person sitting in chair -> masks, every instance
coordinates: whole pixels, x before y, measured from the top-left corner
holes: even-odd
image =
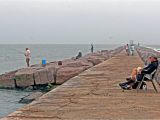
[[[136,82],[136,81],[140,81],[142,80],[145,74],[150,74],[155,71],[158,67],[159,64],[158,61],[157,57],[156,57],[152,55],[152,57],[151,55],[148,59],[149,63],[146,67],[145,66],[142,70],[139,66],[137,69],[133,69],[132,72],[131,77],[132,75],[132,77],[126,79],[129,81],[122,83],[120,83],[119,86],[123,89],[131,89],[132,87]],[[146,80],[149,78],[144,78]],[[133,76],[135,76],[134,78]],[[134,72],[135,71],[137,72]]]
[[[141,81],[143,79],[144,75],[149,74],[150,74],[156,70],[158,68],[159,64],[157,57],[156,57],[152,55],[152,57],[151,55],[148,59],[150,63],[144,68],[142,69],[141,74],[140,73],[137,77],[137,81]],[[144,78],[146,80],[149,78]],[[153,75],[152,78],[154,75],[153,73]]]

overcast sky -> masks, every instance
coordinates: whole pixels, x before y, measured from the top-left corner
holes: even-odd
[[[75,43],[88,44],[92,43],[107,44],[122,44],[126,43],[131,40],[133,40],[136,42],[151,44],[160,44],[160,0],[0,0],[0,44],[7,43],[44,43],[70,43]]]

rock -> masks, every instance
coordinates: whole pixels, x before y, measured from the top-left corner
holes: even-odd
[[[17,87],[25,87],[29,86],[34,85],[34,75],[33,77],[35,70],[34,68],[24,68],[19,70],[15,73],[15,76]]]
[[[90,62],[94,65],[96,65],[110,58],[111,58],[111,57],[113,53],[110,52],[112,51],[104,50],[102,51],[100,51],[93,53],[88,54],[83,57],[83,59],[85,59]]]
[[[87,69],[93,66],[93,64],[89,62],[88,61],[88,60],[81,58],[82,59],[78,59],[70,62],[64,63],[64,65],[62,66],[69,67],[86,67],[86,69]]]
[[[0,87],[3,88],[15,88],[16,84],[15,86],[15,79],[14,81],[15,73],[18,71],[14,71],[1,75],[0,76]]]
[[[48,73],[49,83],[56,83],[56,76],[57,70],[61,67],[57,65],[54,66],[52,65],[49,66],[47,66],[46,69],[48,69],[49,72]]]
[[[62,61],[62,65],[58,67],[57,65],[56,70],[56,77],[55,75],[56,79],[56,83],[59,84],[61,84],[67,80],[77,75],[83,71],[93,66],[94,65],[90,62],[89,62],[85,59],[79,59],[75,60],[71,59],[67,59],[67,60]]]
[[[22,98],[21,99],[19,102],[20,103],[26,104],[30,103],[35,100],[42,96],[44,94],[41,92],[35,92],[31,94]]]
[[[150,55],[154,55],[158,57],[160,57],[160,53],[152,49],[143,47],[139,47],[138,46],[137,51],[142,60],[145,62]]]
[[[26,87],[24,91],[29,92],[33,91],[34,87],[33,89],[33,86],[28,86],[27,89]]]
[[[85,67],[62,67],[64,68],[60,68],[57,72],[57,84],[61,84],[65,82],[67,80],[77,75],[86,69]]]
[[[46,68],[42,68],[35,71],[37,72],[34,73],[35,83],[37,85],[43,84],[47,84],[51,82],[53,79],[53,77],[51,71],[50,71]]]
[[[94,65],[96,65],[106,60],[107,59],[101,56],[91,55],[89,55],[82,58],[86,59],[89,63],[90,62]]]

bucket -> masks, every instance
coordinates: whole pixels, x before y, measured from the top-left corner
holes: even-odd
[[[45,66],[46,64],[46,59],[42,59],[42,66]]]

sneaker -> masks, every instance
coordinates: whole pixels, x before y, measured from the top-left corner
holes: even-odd
[[[119,83],[120,88],[121,87],[125,85],[125,83]]]
[[[119,86],[123,89],[125,89],[125,84],[124,83],[120,83]]]
[[[123,89],[130,90],[131,88],[131,86],[126,84],[124,87],[123,85]]]

